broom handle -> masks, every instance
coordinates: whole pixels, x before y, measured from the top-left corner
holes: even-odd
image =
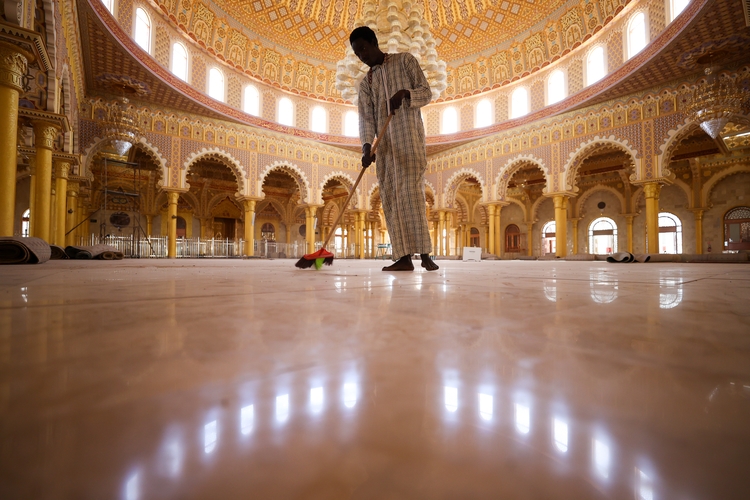
[[[321,248],[326,248],[330,240],[335,233],[337,227],[343,215],[345,210],[354,194],[363,175],[366,169],[367,168],[362,168],[344,205],[343,204],[344,209],[340,211],[334,223],[330,232]],[[385,133],[393,115],[394,114],[390,114],[375,140],[373,143],[371,150],[371,155],[375,153],[377,147],[382,137]]]

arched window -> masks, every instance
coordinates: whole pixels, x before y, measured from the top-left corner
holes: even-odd
[[[617,227],[615,222],[611,219],[605,217],[601,217],[594,220],[589,227],[589,254],[609,254],[617,252]]]
[[[542,255],[551,254],[556,254],[556,221],[550,221],[543,226],[541,236],[542,240]]]
[[[107,9],[110,13],[114,14],[114,0],[102,0],[102,2]]]
[[[506,227],[505,232],[505,252],[512,253],[517,253],[521,251],[520,245],[521,243],[521,234],[518,226],[514,224],[511,224]]]
[[[613,302],[618,297],[618,285],[619,281],[616,276],[613,275],[604,271],[592,271],[590,274],[590,296],[596,303],[605,304]]]
[[[273,224],[267,222],[262,225],[261,230],[261,240],[276,241],[275,234],[275,228]]]
[[[176,236],[179,238],[185,238],[187,233],[187,223],[185,219],[181,216],[177,216],[176,225]]]
[[[359,124],[358,113],[354,111],[349,111],[345,113],[344,124],[344,135],[348,137],[355,137],[359,136]]]
[[[680,219],[676,216],[670,213],[663,212],[658,215],[659,231],[659,253],[670,254],[682,254],[682,227]]]
[[[646,21],[644,12],[639,12],[631,19],[628,25],[627,36],[628,58],[631,58],[643,49],[647,43]]]
[[[27,209],[22,216],[21,235],[24,237],[30,237],[30,209]]]
[[[289,126],[293,126],[294,122],[293,106],[292,101],[288,98],[284,97],[279,100],[278,109],[278,123]]]
[[[606,75],[604,47],[600,46],[597,46],[589,52],[586,65],[586,84],[590,85],[602,79]]]
[[[555,70],[550,75],[547,81],[547,103],[548,105],[556,103],[562,100],[567,96],[564,73],[560,70]]]
[[[529,110],[529,98],[527,89],[524,87],[518,87],[511,93],[511,118],[517,118],[528,114]]]
[[[243,108],[244,112],[250,114],[254,116],[259,116],[260,100],[259,92],[256,87],[252,85],[247,85],[244,90],[243,103]]]
[[[724,216],[724,250],[750,250],[750,207],[742,206],[731,210]]]
[[[449,107],[443,110],[441,121],[441,134],[450,134],[458,132],[458,118],[456,109],[453,107]]]
[[[670,21],[675,19],[687,6],[691,0],[669,0],[670,6],[670,14],[671,18]]]
[[[311,124],[311,130],[314,132],[323,133],[327,133],[327,115],[325,109],[321,106],[315,106],[312,111]]]
[[[171,72],[176,76],[184,81],[187,81],[188,75],[188,54],[184,45],[180,43],[173,43],[172,49]]]
[[[136,8],[135,31],[135,40],[138,45],[150,54],[151,28],[151,20],[147,13],[141,8]]]
[[[211,68],[209,71],[209,76],[208,95],[214,99],[224,102],[225,94],[224,75],[220,70],[216,68]]]
[[[477,105],[476,109],[475,122],[475,128],[481,128],[486,127],[492,125],[493,121],[492,110],[492,105],[489,99],[482,99]]]

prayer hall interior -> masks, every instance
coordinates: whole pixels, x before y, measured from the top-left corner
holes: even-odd
[[[0,266],[0,499],[237,499],[743,499],[750,498],[750,264],[750,3],[744,0],[30,0],[4,0],[0,10],[0,244],[29,242],[60,258],[107,244],[124,260],[61,258],[33,264]],[[426,212],[437,271],[381,272],[393,256],[376,174],[378,161],[362,173],[357,91],[367,69],[350,50],[349,32],[363,24],[375,29],[383,52],[410,52],[418,59],[434,97],[421,111],[426,140]],[[333,266],[300,271],[293,263],[324,246],[336,255]]]

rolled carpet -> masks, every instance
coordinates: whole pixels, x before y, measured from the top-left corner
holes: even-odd
[[[112,260],[121,260],[124,256],[122,252],[117,251],[113,246],[100,244],[99,245],[85,246],[70,246],[66,247],[65,252],[71,259],[89,259]]]
[[[0,237],[0,264],[30,264],[43,263],[50,259],[51,255],[50,246],[43,239],[32,237]]]
[[[69,256],[65,253],[65,249],[63,247],[56,245],[50,245],[51,253],[51,260],[60,260],[69,259]]]
[[[610,255],[606,257],[607,262],[612,263],[629,263],[635,260],[634,256],[628,252],[618,252]]]

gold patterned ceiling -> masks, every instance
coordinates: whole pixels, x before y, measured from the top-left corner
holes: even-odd
[[[213,4],[249,30],[288,50],[324,61],[334,63],[343,56],[346,41],[355,21],[361,16],[362,0],[213,0]],[[534,26],[546,20],[569,2],[565,0],[416,0],[423,2],[425,14],[437,43],[437,48],[440,58],[448,62],[467,57],[492,48],[530,30]]]

